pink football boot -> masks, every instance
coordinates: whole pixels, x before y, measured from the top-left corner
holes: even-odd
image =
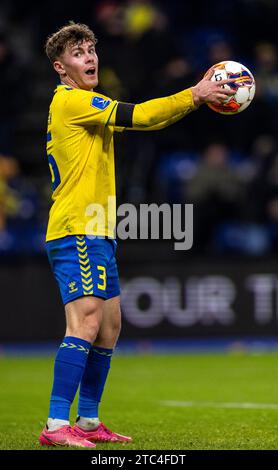
[[[127,443],[132,441],[131,437],[121,435],[112,431],[106,427],[103,423],[100,423],[97,428],[91,431],[86,431],[82,429],[76,423],[73,428],[76,433],[82,438],[90,441],[91,442],[123,442]]]
[[[42,432],[39,438],[40,445],[55,446],[68,446],[83,447],[94,448],[97,446],[93,443],[88,441],[84,438],[80,437],[80,436],[70,425],[66,425],[54,431],[50,431],[45,427]]]

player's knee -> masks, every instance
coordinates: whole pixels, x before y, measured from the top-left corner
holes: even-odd
[[[107,343],[112,344],[116,344],[117,341],[121,330],[121,319],[120,315],[111,318],[110,323],[105,325],[105,328],[102,327],[99,332],[97,338],[100,343],[105,344]]]
[[[119,336],[121,329],[121,317],[120,315],[115,319],[113,319],[111,327],[114,334],[114,335],[118,335]]]
[[[107,337],[112,341],[117,342],[118,338],[120,334],[121,328],[121,322],[117,322],[119,323],[113,323],[111,326],[110,324],[110,328],[107,333]]]
[[[84,302],[80,305],[76,306],[71,306],[67,313],[67,333],[68,335],[82,338],[90,342],[94,341],[98,333],[102,321],[102,317],[103,311],[102,306],[96,303],[92,302]]]
[[[102,312],[94,308],[92,308],[84,313],[83,317],[82,326],[92,337],[95,337],[99,331],[102,319]]]
[[[109,328],[112,335],[115,336],[119,335],[121,328],[121,313],[120,309],[117,309],[114,314],[111,317],[108,328]]]

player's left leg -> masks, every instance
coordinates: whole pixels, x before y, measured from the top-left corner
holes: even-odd
[[[99,424],[98,415],[99,406],[110,367],[112,355],[120,332],[121,323],[120,302],[118,296],[104,302],[103,315],[101,324],[96,338],[90,350],[84,372],[81,380],[78,407],[78,415],[82,417],[80,421],[86,428],[86,424],[83,417],[93,418],[96,425]],[[92,424],[92,419],[90,419],[90,428]]]
[[[78,408],[79,417],[74,428],[80,436],[94,442],[131,442],[131,437],[121,435],[110,430],[100,421],[98,412],[99,406],[110,367],[111,357],[119,335],[121,327],[120,297],[118,296],[105,301],[103,319],[96,339],[90,351],[85,370],[81,381]]]

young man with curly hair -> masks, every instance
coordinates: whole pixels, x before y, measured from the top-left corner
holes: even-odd
[[[47,153],[52,179],[53,193],[46,238],[46,248],[53,273],[58,283],[65,308],[66,331],[55,360],[53,385],[47,423],[40,436],[40,444],[45,445],[60,445],[82,447],[95,447],[95,442],[130,442],[131,438],[111,431],[99,419],[98,409],[110,366],[111,359],[120,331],[121,323],[119,279],[115,257],[116,247],[115,234],[116,206],[107,202],[115,199],[113,131],[134,130],[158,130],[176,122],[205,102],[220,103],[233,93],[222,86],[226,81],[220,83],[211,81],[212,72],[195,86],[170,96],[147,101],[140,104],[124,103],[102,95],[95,91],[98,84],[98,60],[95,35],[86,25],[70,22],[48,38],[46,44],[46,52],[62,83],[57,86],[50,106],[47,133]],[[70,408],[76,393],[79,386],[78,417],[74,427],[70,425],[69,418]],[[94,223],[90,223],[92,205],[102,207],[105,215]]]

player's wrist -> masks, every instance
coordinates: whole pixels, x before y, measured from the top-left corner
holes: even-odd
[[[200,92],[198,88],[198,86],[195,86],[191,87],[191,88],[194,104],[195,107],[199,107],[203,102]]]

